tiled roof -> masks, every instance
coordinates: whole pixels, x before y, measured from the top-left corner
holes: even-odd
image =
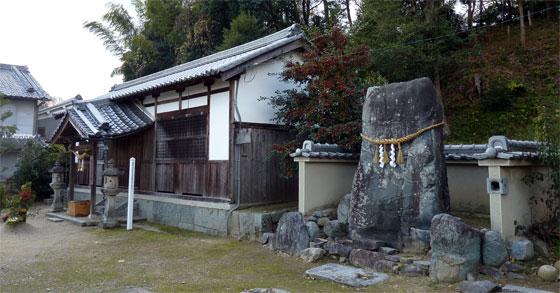
[[[474,160],[497,159],[530,160],[539,158],[539,148],[541,143],[534,141],[524,141],[508,139],[504,136],[491,136],[487,144],[469,145],[446,145],[444,150],[445,156],[447,160]]]
[[[9,98],[44,100],[49,100],[50,96],[42,88],[38,82],[33,77],[26,66],[20,66],[0,63],[0,93]]]
[[[107,98],[116,99],[143,93],[162,87],[190,80],[201,77],[218,75],[264,54],[296,41],[304,38],[304,35],[297,25],[292,26],[272,34],[245,44],[229,49],[161,71],[145,76],[114,86],[111,91],[101,98]]]
[[[63,118],[57,128],[53,133],[51,140],[61,131],[65,120],[67,117],[82,138],[97,137],[115,137],[130,134],[141,130],[153,124],[153,117],[140,105],[135,102],[128,101],[126,102],[116,102],[108,100],[97,100],[88,102],[77,102],[68,107],[63,115],[58,115],[59,118]]]
[[[9,146],[15,150],[21,150],[29,141],[33,141],[37,143],[42,146],[46,146],[46,143],[40,136],[36,135],[17,135],[17,134],[7,138],[5,137],[0,139],[4,143],[8,144]]]
[[[309,140],[304,141],[302,148],[298,148],[294,153],[290,154],[291,157],[301,157],[314,158],[337,159],[357,159],[359,156],[359,154],[355,154],[347,151],[342,148],[336,144],[332,144],[324,143],[326,144],[316,143]]]

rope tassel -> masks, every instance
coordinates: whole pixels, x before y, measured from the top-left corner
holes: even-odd
[[[397,161],[396,161],[398,165],[403,165],[404,163],[404,158],[402,150],[401,143],[398,143],[398,152]]]
[[[389,163],[389,161],[387,153],[386,145],[384,143],[383,145],[383,163],[385,164]]]
[[[436,123],[423,128],[415,132],[399,138],[394,138],[378,139],[370,137],[362,133],[361,136],[364,140],[372,144],[374,148],[374,153],[373,162],[379,162],[382,168],[384,164],[388,164],[390,161],[388,157],[386,145],[392,145],[391,150],[391,159],[394,160],[394,145],[396,144],[398,148],[398,154],[395,162],[399,165],[404,165],[405,161],[403,152],[401,144],[412,140],[418,137],[424,133],[435,128],[439,127],[444,125],[444,121],[439,123]],[[394,167],[394,161],[390,164]],[[379,152],[381,154],[381,160]]]

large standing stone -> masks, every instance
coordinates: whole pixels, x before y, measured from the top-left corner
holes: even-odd
[[[309,247],[310,238],[301,213],[297,212],[288,212],[283,214],[278,223],[277,231],[276,231],[273,243],[273,249],[280,250],[291,254],[295,254],[304,249]]]
[[[337,220],[338,220],[343,223],[348,223],[348,221],[351,209],[351,193],[349,193],[344,196],[340,201],[337,208]]]
[[[449,210],[449,201],[445,162],[443,152],[443,127],[436,127],[400,145],[406,162],[395,167],[385,164],[382,168],[378,162],[373,162],[375,145],[365,140],[362,143],[360,161],[354,179],[352,194],[352,209],[350,217],[350,228],[363,236],[395,243],[407,238],[411,227],[422,229],[429,229],[431,220],[434,215]],[[409,82],[395,83],[380,87],[369,88],[363,108],[362,120],[363,134],[376,139],[400,138],[415,133],[420,130],[443,121],[443,107],[437,97],[432,82],[427,78],[420,78]],[[394,146],[397,153],[399,146]],[[389,152],[391,146],[386,146]]]
[[[467,225],[460,219],[447,214],[438,214],[432,219],[431,236],[432,257],[430,271],[430,276],[433,280],[449,282],[464,280],[469,272],[473,271],[479,265],[481,257],[481,232]]]
[[[499,232],[490,230],[484,234],[483,249],[482,253],[483,257],[483,262],[485,265],[498,267],[502,265],[506,261],[508,256],[507,247],[505,242],[502,238]]]

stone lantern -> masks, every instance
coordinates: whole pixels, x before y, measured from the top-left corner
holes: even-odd
[[[103,171],[103,187],[102,191],[106,198],[102,224],[102,228],[113,228],[118,226],[116,206],[116,196],[119,192],[118,186],[119,186],[118,178],[120,171],[115,167],[114,160],[110,159],[107,164],[107,168]]]
[[[65,170],[63,166],[61,165],[59,161],[56,161],[54,165],[50,171],[52,178],[50,185],[54,192],[52,204],[50,210],[52,212],[59,212],[63,210],[63,206],[62,197],[61,191],[65,188],[65,184],[63,180],[63,175]]]

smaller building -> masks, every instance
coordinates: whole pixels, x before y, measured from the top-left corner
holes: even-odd
[[[27,67],[0,63],[0,96],[4,98],[7,102],[0,106],[0,116],[8,112],[12,114],[6,119],[0,122],[0,126],[16,126],[16,133],[10,137],[0,137],[0,139],[10,142],[10,149],[5,153],[0,155],[0,182],[4,181],[13,175],[16,165],[18,153],[29,139],[37,140],[37,111],[39,106],[50,99],[49,95],[34,78]]]

